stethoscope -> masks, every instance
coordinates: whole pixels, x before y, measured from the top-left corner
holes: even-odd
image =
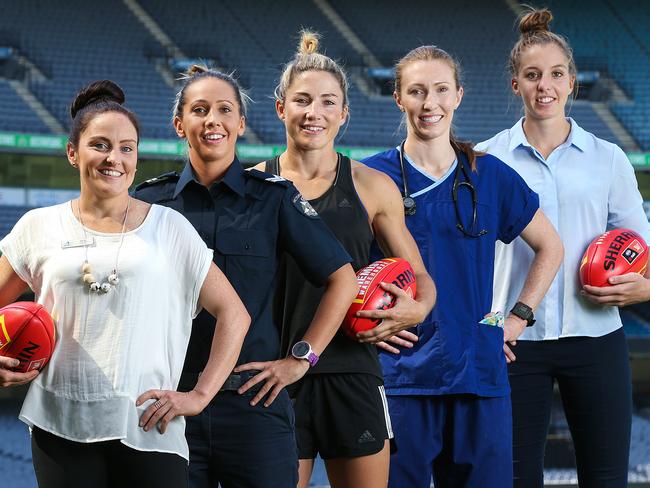
[[[457,165],[454,174],[454,180],[452,188],[452,196],[456,217],[456,227],[465,237],[477,238],[488,233],[484,228],[477,233],[473,232],[477,222],[477,212],[478,202],[477,193],[460,155],[456,151]],[[403,192],[402,196],[405,215],[410,216],[415,215],[417,207],[415,200],[411,196],[408,187],[407,173],[405,168],[404,159],[404,148],[405,140],[400,145],[399,152],[400,166],[403,185]],[[458,191],[464,187],[467,188],[470,193],[472,201],[472,223],[469,230],[465,228],[462,222],[458,205]],[[464,180],[465,181],[461,181],[461,172]]]

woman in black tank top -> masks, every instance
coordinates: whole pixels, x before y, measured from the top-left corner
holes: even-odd
[[[388,477],[390,425],[383,396],[382,375],[377,355],[377,346],[397,352],[389,343],[407,345],[418,337],[405,330],[423,321],[435,302],[435,287],[424,267],[417,247],[405,225],[400,192],[388,177],[335,152],[334,139],[348,117],[347,80],[343,71],[333,60],[317,52],[318,37],[310,32],[303,32],[299,52],[286,67],[275,93],[278,117],[286,124],[287,150],[278,158],[259,164],[256,168],[291,180],[330,228],[354,260],[353,267],[357,270],[369,264],[370,249],[375,237],[387,255],[401,257],[410,261],[418,281],[418,293],[414,300],[392,284],[386,288],[399,297],[396,307],[384,313],[382,325],[358,335],[358,341],[350,340],[340,330],[304,379],[291,392],[295,399],[297,437],[300,461],[300,487],[307,487],[316,453],[324,459],[332,486],[386,486]],[[284,354],[291,354],[292,347],[300,341],[318,306],[323,290],[311,285],[289,255],[284,257],[276,306],[277,322],[282,324],[282,346]],[[357,423],[367,421],[372,427],[360,427],[362,434],[356,433]],[[384,424],[375,428],[372,418],[375,413]],[[364,411],[359,412],[359,403],[370,397]]]

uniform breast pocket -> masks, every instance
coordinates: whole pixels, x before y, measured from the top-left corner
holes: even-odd
[[[215,243],[216,250],[224,256],[224,272],[240,295],[251,299],[263,294],[263,291],[271,285],[276,269],[275,238],[262,230],[230,230],[226,229],[217,232]]]

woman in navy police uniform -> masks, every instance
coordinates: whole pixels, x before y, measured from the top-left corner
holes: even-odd
[[[300,378],[313,366],[335,333],[357,290],[356,279],[349,263],[351,259],[313,209],[288,181],[259,171],[245,171],[235,156],[235,143],[245,130],[244,96],[233,77],[201,67],[192,67],[177,97],[173,120],[177,134],[188,142],[189,160],[181,174],[165,175],[139,186],[136,194],[140,198],[174,208],[186,216],[209,247],[214,249],[214,260],[228,278],[246,306],[252,321],[237,363],[274,362],[262,371],[235,372],[201,415],[188,420],[186,435],[190,449],[190,486],[195,487],[272,487],[295,488],[297,481],[297,460],[292,406],[284,387]],[[292,256],[312,283],[326,288],[319,310],[292,355],[281,357],[278,328],[272,319],[272,305],[280,256],[286,252]],[[204,368],[212,325],[202,313],[195,319],[180,386],[191,385]]]

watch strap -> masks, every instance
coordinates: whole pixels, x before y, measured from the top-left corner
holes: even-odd
[[[306,358],[310,365],[310,367],[314,367],[318,361],[319,360],[319,356],[315,353],[312,351],[310,351],[307,356]]]

